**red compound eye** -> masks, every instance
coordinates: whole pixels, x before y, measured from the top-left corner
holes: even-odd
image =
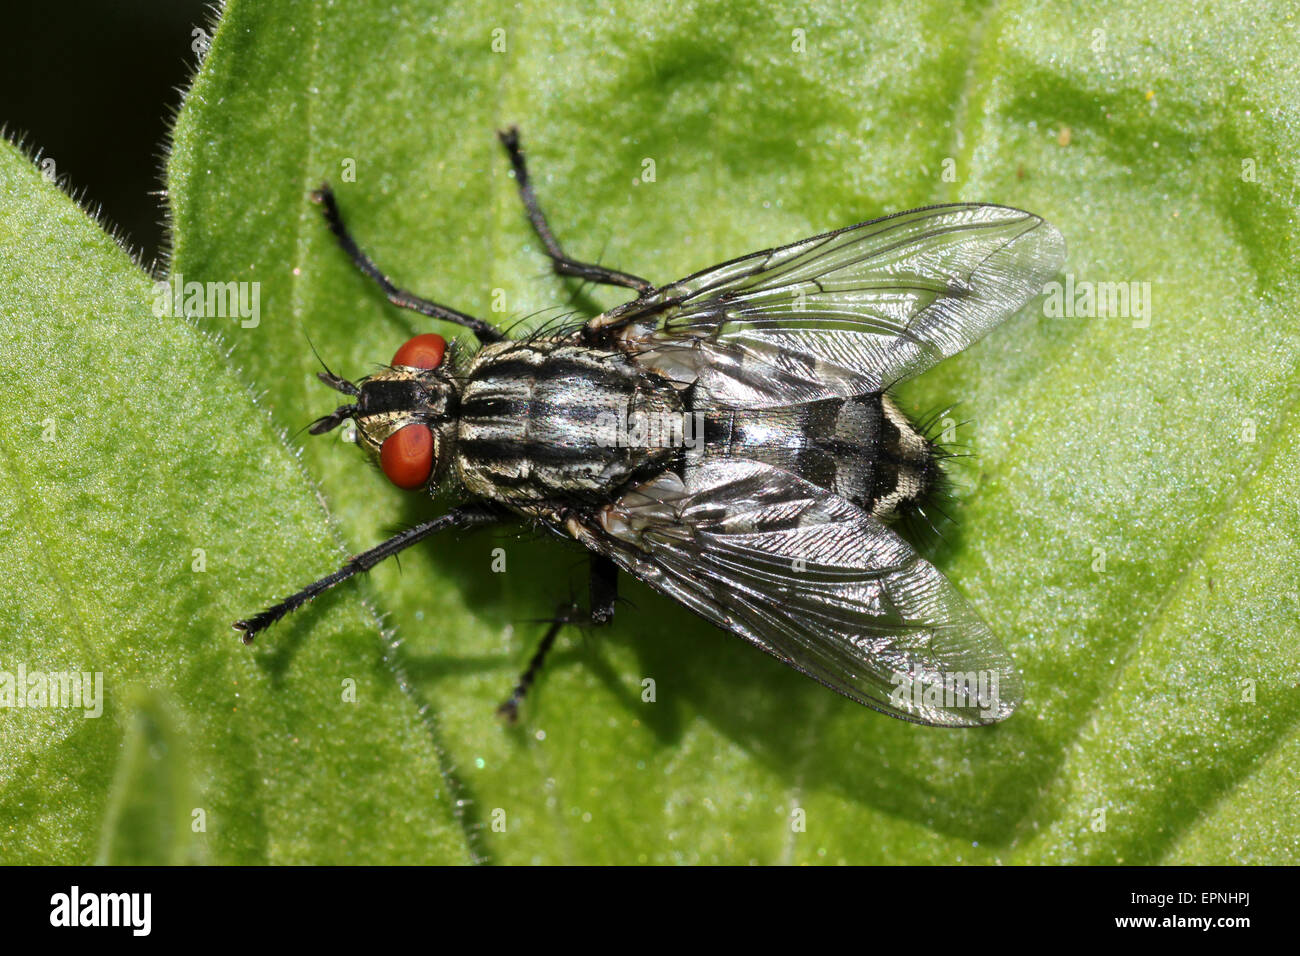
[[[413,337],[399,348],[394,356],[392,365],[429,369],[437,368],[442,362],[446,349],[446,341],[442,336],[435,333],[427,333]]]
[[[402,428],[385,439],[380,450],[380,461],[383,472],[398,487],[409,490],[419,489],[429,480],[433,467],[434,442],[430,428],[421,424],[411,424]]]

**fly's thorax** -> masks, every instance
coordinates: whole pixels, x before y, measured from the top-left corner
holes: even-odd
[[[433,441],[433,468],[430,480],[436,480],[445,470],[451,459],[451,450],[455,436],[455,421],[459,400],[455,381],[445,368],[427,369],[396,365],[385,369],[359,382],[359,390],[354,417],[357,428],[357,443],[378,456],[386,441],[409,425],[427,425]]]
[[[455,457],[458,476],[471,493],[513,505],[538,500],[590,500],[613,493],[635,477],[662,467],[681,452],[683,409],[679,393],[669,381],[636,365],[624,352],[589,347],[570,338],[495,343],[482,348],[466,367],[461,391]]]

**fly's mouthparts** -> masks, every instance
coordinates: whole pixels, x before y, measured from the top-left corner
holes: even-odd
[[[355,416],[359,409],[357,403],[340,406],[330,414],[317,419],[309,428],[309,434],[318,435],[331,431],[345,421]],[[333,389],[349,396],[360,397],[361,391],[358,386],[328,370],[317,373],[318,379]]]

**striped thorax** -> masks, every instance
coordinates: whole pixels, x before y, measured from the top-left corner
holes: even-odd
[[[469,492],[509,504],[570,499],[598,499],[620,489],[635,478],[661,469],[682,450],[655,430],[656,423],[681,421],[683,406],[679,392],[670,381],[636,366],[624,352],[589,348],[566,338],[490,343],[472,358],[463,372],[455,446],[456,473]]]

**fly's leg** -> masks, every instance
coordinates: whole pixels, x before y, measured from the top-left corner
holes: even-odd
[[[590,559],[589,593],[591,605],[590,619],[592,624],[603,625],[613,620],[618,590],[618,567],[610,558],[594,555]]]
[[[467,505],[402,532],[372,549],[352,558],[337,571],[320,579],[250,618],[237,621],[232,626],[242,632],[245,645],[251,643],[259,632],[325,591],[355,575],[369,570],[385,559],[439,531],[477,527],[502,520],[500,513],[481,505]]]
[[[557,274],[577,277],[599,283],[629,288],[644,296],[654,288],[651,282],[637,276],[591,263],[580,262],[567,256],[551,230],[534,192],[519,139],[518,128],[513,126],[498,133],[499,138],[506,150],[514,170],[519,193],[532,227],[542,242]]]
[[[534,654],[510,695],[497,709],[497,714],[511,724],[517,722],[519,706],[534,682],[562,627],[569,623],[587,623],[591,625],[602,625],[612,621],[617,597],[617,566],[608,558],[592,555],[590,562],[590,614],[584,615],[572,601],[561,604]]]
[[[566,602],[557,608],[556,614],[525,670],[518,680],[509,697],[498,706],[497,714],[509,724],[516,724],[518,717],[518,707],[534,682],[544,663],[546,657],[553,645],[560,630],[565,624],[578,619],[576,605]]]
[[[322,206],[325,218],[339,245],[351,259],[356,267],[379,285],[391,303],[427,316],[450,322],[470,329],[482,343],[501,341],[506,337],[493,326],[485,321],[425,299],[396,286],[359,247],[349,232],[341,216],[334,193],[328,183],[309,194],[311,199]]]

